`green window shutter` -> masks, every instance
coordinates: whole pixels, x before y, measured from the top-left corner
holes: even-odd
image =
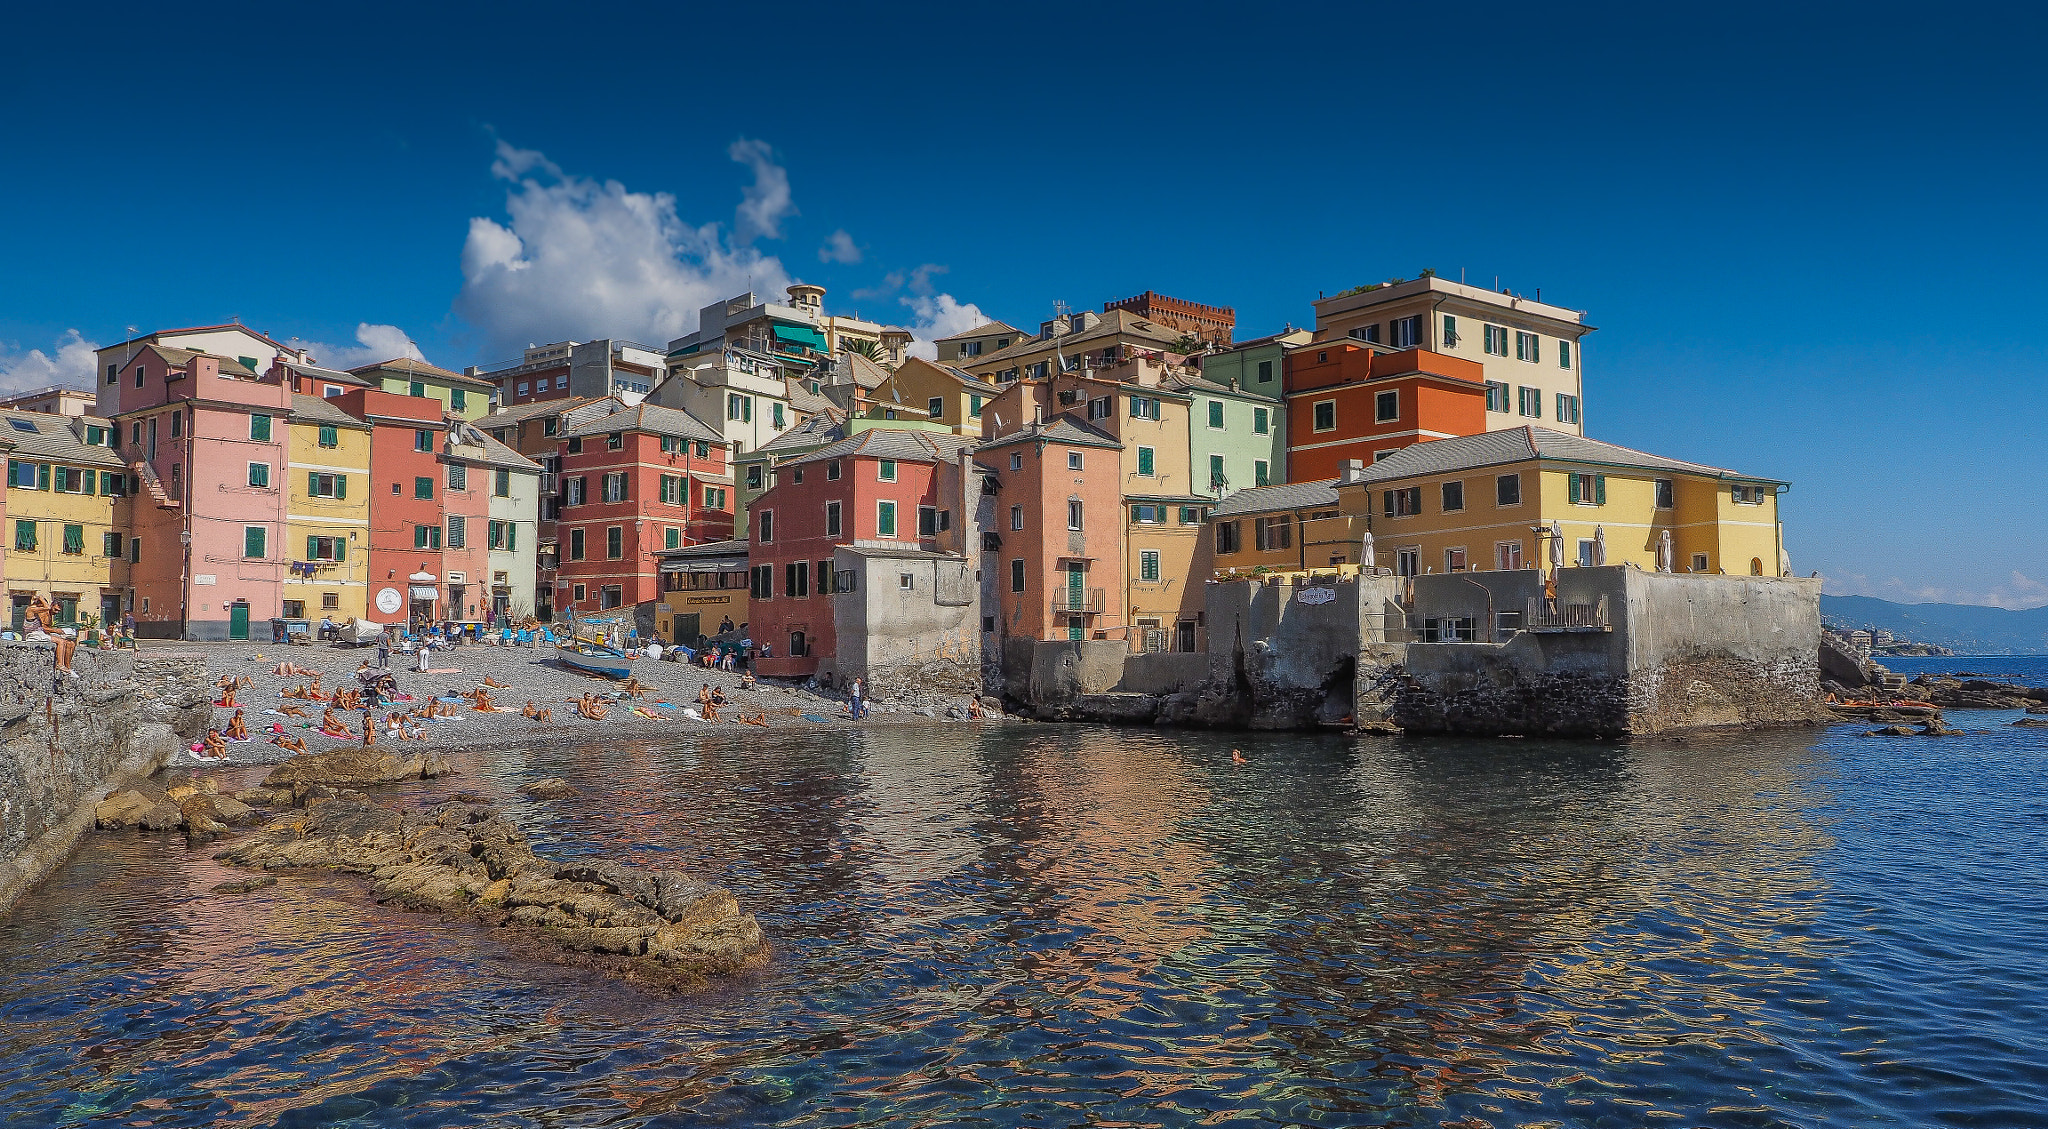
[[[1154,451],[1150,448],[1140,447],[1138,451],[1138,474],[1148,476],[1154,475]]]
[[[346,489],[347,475],[338,473],[335,477],[335,497],[338,499],[346,499]]]
[[[1208,425],[1213,428],[1222,428],[1224,424],[1224,405],[1219,401],[1208,401]]]
[[[517,522],[506,522],[504,530],[504,548],[508,551],[516,550],[516,536]]]
[[[37,464],[37,479],[36,490],[46,490],[50,489],[51,469],[51,464]]]
[[[338,447],[338,429],[331,425],[322,425],[318,431],[318,442],[321,447]]]
[[[271,416],[260,414],[252,414],[250,418],[250,440],[255,441],[269,441],[271,436]]]
[[[307,538],[306,560],[311,560],[315,559],[317,555],[316,548],[317,537],[310,535]]]
[[[1594,501],[1596,505],[1605,505],[1606,498],[1605,475],[1594,475],[1593,479],[1594,491]]]
[[[260,559],[265,555],[266,541],[266,530],[261,527],[250,527],[245,530],[245,558]]]

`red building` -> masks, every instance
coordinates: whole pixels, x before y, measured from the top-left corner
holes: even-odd
[[[442,590],[445,572],[443,512],[446,468],[440,458],[446,425],[439,400],[358,388],[333,399],[342,410],[371,424],[369,615],[378,623],[397,623],[456,617]]]
[[[771,677],[807,678],[836,653],[833,601],[836,549],[852,545],[908,552],[938,552],[956,521],[944,500],[959,497],[960,450],[977,442],[971,438],[935,432],[871,428],[774,467],[772,485],[749,506],[750,634],[770,652],[756,659],[758,672]]]
[[[1224,347],[1231,346],[1235,323],[1234,309],[1177,299],[1148,290],[1137,296],[1104,304],[1104,312],[1123,310],[1163,326],[1177,330],[1206,342]]]
[[[1346,460],[1359,459],[1368,465],[1394,451],[1427,440],[1485,432],[1488,390],[1482,364],[1421,349],[1383,351],[1361,342],[1333,341],[1308,345],[1288,352],[1284,364],[1289,480],[1299,482],[1336,478]]]
[[[603,412],[592,404],[567,413],[560,428],[558,545],[554,609],[591,612],[633,605],[644,633],[655,631],[654,604],[661,599],[659,551],[732,538],[735,500],[727,442],[719,432],[684,411],[646,404]]]

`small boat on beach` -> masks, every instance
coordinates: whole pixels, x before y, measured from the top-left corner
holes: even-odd
[[[576,620],[567,638],[558,639],[556,643],[558,661],[571,668],[613,679],[625,679],[630,673],[631,665],[636,655],[632,652],[613,645],[607,640],[603,625],[593,621]]]

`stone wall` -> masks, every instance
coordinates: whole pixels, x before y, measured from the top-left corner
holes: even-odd
[[[1243,580],[1211,583],[1207,603],[1212,689],[1226,689],[1239,700],[1238,721],[1247,727],[1280,729],[1338,725],[1358,715],[1360,683],[1373,684],[1394,655],[1386,646],[1390,607],[1398,625],[1398,602],[1404,583],[1392,576],[1364,576],[1304,584],[1282,581]]]
[[[830,669],[836,685],[846,686],[856,677],[863,678],[873,698],[889,699],[901,691],[978,695],[983,689],[978,571],[971,559],[916,552],[894,554],[868,549],[839,549],[834,569],[855,574],[853,590],[832,595],[835,640]],[[902,587],[903,575],[911,576],[911,587]]]
[[[0,911],[62,862],[92,823],[94,804],[112,789],[160,768],[181,745],[202,735],[212,713],[208,704],[211,687],[201,655],[169,652],[104,652],[82,648],[74,656],[75,675],[60,682],[55,677],[52,645],[0,641]]]

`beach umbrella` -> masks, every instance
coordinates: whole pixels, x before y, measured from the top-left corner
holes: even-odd
[[[1363,535],[1360,563],[1363,569],[1372,569],[1375,565],[1374,535],[1368,530]]]
[[[1673,570],[1674,553],[1671,532],[1667,529],[1660,533],[1657,549],[1657,565],[1658,571],[1669,573]]]
[[[1554,570],[1562,568],[1565,561],[1563,535],[1560,523],[1553,522],[1550,532],[1551,537],[1549,550],[1550,564]]]
[[[1592,559],[1594,566],[1606,565],[1606,541],[1604,531],[1604,525],[1596,526]]]

